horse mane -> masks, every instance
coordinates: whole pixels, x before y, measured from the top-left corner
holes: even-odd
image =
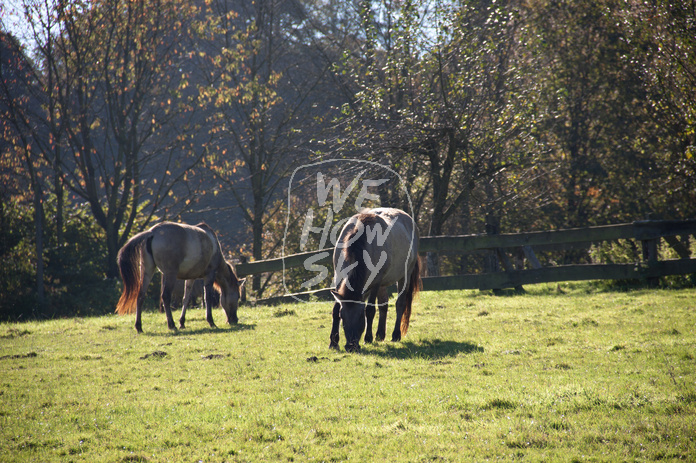
[[[232,280],[232,286],[230,289],[234,291],[239,291],[240,287],[240,281],[233,266],[223,258],[223,262],[216,273],[216,278],[214,282],[214,287],[218,292],[222,293],[222,286],[218,283],[218,279]]]
[[[222,253],[222,249],[216,233],[206,222],[203,221],[195,225],[196,228],[199,228],[211,234],[217,246],[217,251],[221,257],[221,262],[216,272],[216,277],[214,283],[214,289],[222,294],[222,286],[218,283],[218,279],[231,279],[233,283],[231,290],[238,289],[239,284],[237,276],[233,266],[227,262]],[[237,285],[237,288],[233,287]]]
[[[363,252],[366,248],[367,242],[367,238],[366,227],[374,225],[379,222],[379,217],[373,213],[359,213],[353,221],[356,225],[344,238],[342,243],[350,243],[345,247],[343,251],[346,263],[350,264],[357,262],[358,264],[349,273],[347,277],[347,285],[345,279],[340,286],[340,291],[344,296],[358,300],[362,300],[362,289],[368,277],[368,270],[363,258]],[[363,227],[356,226],[359,221]],[[357,233],[361,234],[356,238]]]

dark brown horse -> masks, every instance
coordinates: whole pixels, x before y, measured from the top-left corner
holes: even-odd
[[[156,269],[162,272],[161,303],[164,307],[169,328],[176,330],[171,311],[171,294],[177,279],[187,280],[204,279],[204,295],[207,320],[211,327],[215,327],[212,315],[213,286],[221,292],[220,301],[230,325],[238,322],[237,311],[241,288],[245,280],[238,279],[232,265],[225,261],[216,234],[208,225],[201,223],[195,226],[168,222],[163,222],[131,238],[120,250],[118,256],[118,264],[124,285],[123,292],[117,304],[116,312],[120,314],[131,313],[136,310],[135,329],[142,333],[141,316],[143,303],[147,289]],[[180,328],[185,327],[185,311],[181,311]]]
[[[380,341],[385,338],[388,301],[387,287],[397,282],[396,321],[391,341],[399,341],[408,330],[413,299],[420,287],[418,248],[418,233],[413,219],[403,211],[391,208],[377,208],[353,216],[344,227],[334,250],[333,260],[335,269],[333,294],[336,301],[333,310],[333,321],[329,347],[338,348],[340,319],[343,321],[347,352],[360,350],[359,341],[367,325],[364,341],[368,343],[373,342],[372,325],[376,311],[375,300],[379,307],[379,320],[375,339]]]

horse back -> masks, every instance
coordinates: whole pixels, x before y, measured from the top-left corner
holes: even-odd
[[[388,286],[408,277],[407,273],[413,268],[418,258],[418,242],[419,238],[417,228],[413,219],[404,211],[393,208],[375,208],[371,212],[383,219],[390,229],[381,247],[376,239],[371,243],[372,247],[370,251],[373,262],[377,262],[383,250],[387,253],[387,261],[382,269],[381,276],[382,286]]]
[[[169,222],[162,222],[151,229],[152,235],[150,244],[151,254],[156,266],[165,274],[176,274],[177,279],[194,279],[203,278],[213,273],[221,263],[222,257],[218,241],[213,231],[209,228]]]
[[[378,208],[365,211],[352,217],[342,230],[339,240],[340,246],[335,247],[333,259],[336,272],[334,279],[334,285],[338,287],[339,265],[347,265],[357,260],[362,263],[355,270],[368,274],[374,271],[379,273],[373,280],[370,287],[375,285],[388,286],[409,277],[407,273],[412,270],[418,257],[418,233],[413,220],[408,214],[401,210],[390,208]],[[364,262],[364,250],[370,258],[370,268],[366,268]],[[360,227],[357,222],[362,223],[363,235],[360,239],[356,239]],[[378,271],[373,269],[381,262]],[[344,259],[340,257],[344,252]]]

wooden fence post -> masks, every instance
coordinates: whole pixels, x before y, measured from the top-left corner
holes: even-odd
[[[654,238],[641,241],[642,247],[643,261],[647,263],[648,269],[656,265],[658,261],[658,246],[659,238]],[[648,277],[646,280],[649,286],[657,286],[659,282],[659,277]]]
[[[526,245],[522,247],[525,256],[529,262],[532,269],[538,269],[542,268],[541,264],[535,254],[531,246]]]
[[[427,276],[435,277],[436,276],[440,276],[439,265],[439,254],[436,252],[427,252],[426,255],[426,272]]]
[[[246,284],[242,286],[240,297],[240,302],[244,304],[247,300],[247,293],[246,288],[247,290],[247,286]],[[247,264],[248,260],[247,256],[239,256],[240,264]]]
[[[485,258],[485,263],[484,268],[486,273],[494,273],[500,271],[500,266],[497,254],[497,249],[492,249],[487,254]],[[486,217],[486,221],[485,226],[486,235],[499,235],[499,225],[497,219],[491,215],[489,213]]]
[[[665,241],[675,250],[681,259],[689,259],[691,254],[689,246],[689,235],[685,235],[680,238],[679,236],[668,236],[664,237]]]

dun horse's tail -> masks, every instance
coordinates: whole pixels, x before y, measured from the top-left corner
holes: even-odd
[[[420,258],[417,257],[409,279],[409,285],[406,291],[405,298],[405,304],[404,311],[402,315],[401,324],[400,328],[402,336],[406,334],[409,327],[412,305],[415,295],[419,292],[422,287],[422,284],[420,276]]]
[[[121,315],[134,312],[137,305],[137,299],[141,289],[140,263],[142,248],[142,243],[146,239],[149,232],[144,232],[134,236],[121,248],[118,254],[117,261],[123,282],[123,291],[116,307],[116,312]]]

